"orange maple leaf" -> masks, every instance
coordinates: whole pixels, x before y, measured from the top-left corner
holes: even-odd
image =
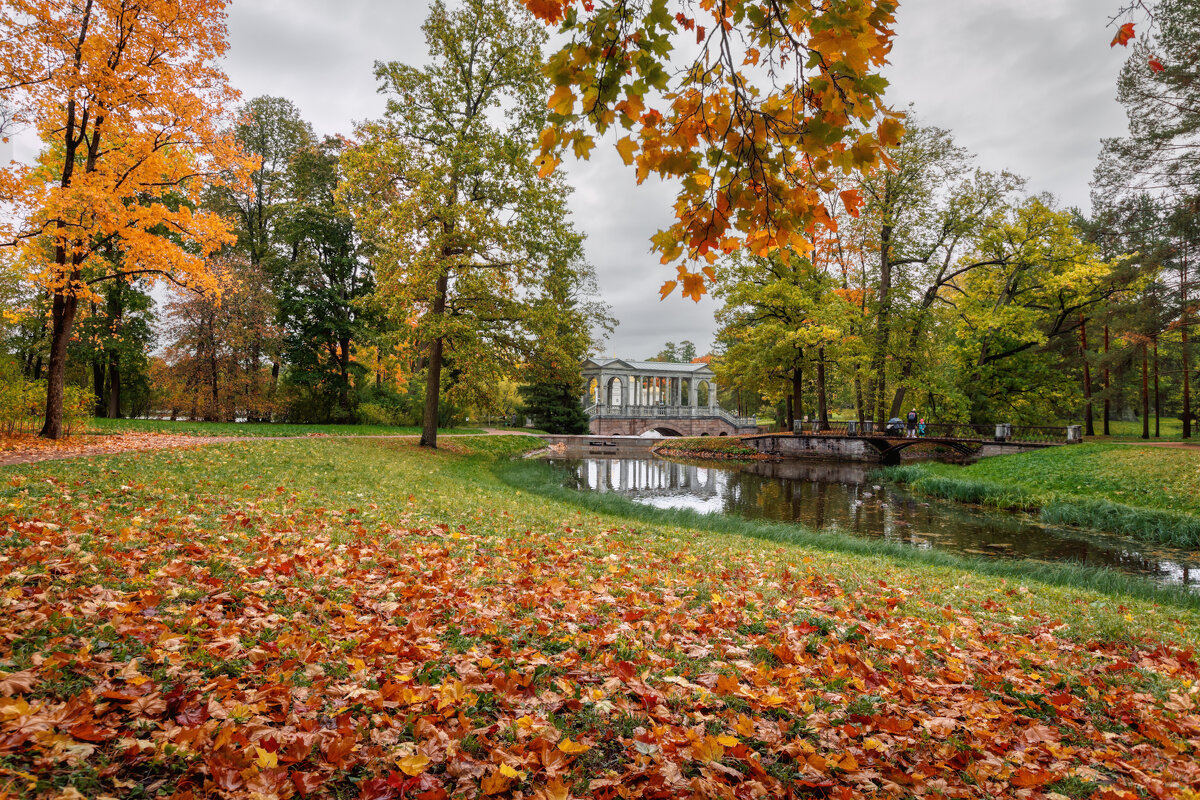
[[[839,196],[848,214],[855,218],[859,217],[859,209],[863,201],[857,189],[850,189],[839,192]]]
[[[1129,41],[1135,38],[1134,23],[1126,23],[1120,26],[1116,35],[1110,44],[1110,47],[1114,47],[1119,44],[1123,46],[1127,46]]]
[[[1157,73],[1165,71],[1165,66],[1155,57],[1151,56],[1149,60],[1149,66],[1153,72]]]

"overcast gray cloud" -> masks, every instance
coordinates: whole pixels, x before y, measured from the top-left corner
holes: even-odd
[[[1101,138],[1124,133],[1124,115],[1115,101],[1115,80],[1125,53],[1108,47],[1107,16],[1117,3],[1103,0],[912,0],[902,3],[889,76],[895,106],[914,104],[924,122],[951,129],[986,169],[1009,169],[1030,178],[1030,190],[1054,192],[1066,204],[1087,207],[1089,181]],[[384,101],[377,93],[371,67],[376,60],[424,61],[424,42],[419,28],[427,4],[418,0],[236,0],[231,7],[229,75],[246,97],[269,93],[291,98],[320,133],[351,133],[354,122],[380,115]],[[597,269],[601,292],[620,324],[606,348],[612,354],[640,358],[654,353],[665,341],[692,339],[703,352],[712,342],[714,303],[708,297],[698,304],[675,297],[660,303],[656,288],[673,273],[649,253],[649,236],[670,221],[671,190],[661,185],[638,185],[611,148],[598,148],[591,162],[565,164],[576,190],[572,207],[577,225],[588,234],[588,256]]]

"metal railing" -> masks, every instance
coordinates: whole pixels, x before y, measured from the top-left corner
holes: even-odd
[[[1063,443],[1074,441],[1071,437],[1067,426],[1018,426],[1005,423],[974,424],[970,423],[927,423],[919,436],[927,438],[1044,443]],[[891,426],[885,425],[881,426],[873,421],[831,421],[825,425],[818,421],[809,421],[796,424],[795,432],[808,435],[860,436],[869,435],[906,436],[906,422]]]

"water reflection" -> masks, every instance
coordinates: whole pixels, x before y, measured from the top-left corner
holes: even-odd
[[[1160,547],[1117,536],[1089,534],[1041,525],[1027,516],[971,509],[960,505],[915,497],[893,487],[868,483],[869,466],[834,462],[757,462],[741,465],[697,465],[645,457],[553,460],[570,471],[570,484],[581,490],[619,493],[637,502],[661,508],[687,508],[703,513],[721,513],[753,518],[799,522],[811,528],[879,538],[923,548],[937,548],[969,555],[1069,562],[1108,567],[1170,583],[1200,585],[1200,554],[1173,548]]]

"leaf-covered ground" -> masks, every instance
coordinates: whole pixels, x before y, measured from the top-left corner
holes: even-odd
[[[294,437],[325,434],[330,435],[418,435],[422,432],[419,426],[400,426],[345,424],[309,424],[238,422],[175,421],[159,419],[116,419],[94,418],[88,421],[88,431],[99,434],[148,433],[195,436],[252,437]],[[456,428],[439,430],[445,434],[458,434],[483,433],[481,428]]]
[[[933,473],[1018,486],[1049,498],[1100,498],[1134,507],[1200,514],[1200,448],[1138,446],[1118,444],[1086,444],[1073,446],[1050,448],[1022,455],[987,458],[965,468],[935,463],[924,466]]]
[[[439,798],[444,797],[1195,797],[1200,787],[1200,669],[1192,652],[1200,617],[1178,609],[846,555],[832,555],[590,514],[505,487],[488,470],[489,459],[529,447],[527,439],[455,440],[434,455],[401,441],[320,440],[248,443],[4,469],[0,505],[7,531],[0,545],[0,790],[10,796]]]

